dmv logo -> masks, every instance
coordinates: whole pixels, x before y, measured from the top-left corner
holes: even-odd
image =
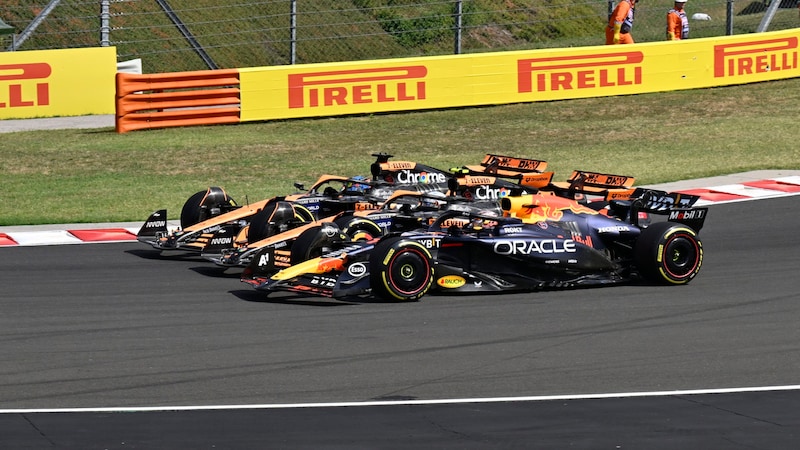
[[[426,85],[427,67],[419,65],[406,66],[300,73],[288,75],[289,108],[299,108],[329,106],[337,106],[421,100],[426,99]]]
[[[748,75],[774,71],[798,69],[798,37],[793,37],[780,38],[714,46],[714,78],[733,76]]]
[[[46,63],[24,63],[20,64],[10,64],[0,65],[0,108],[8,108],[49,105],[49,82],[37,82],[34,87],[29,83],[33,80],[45,80],[52,74],[51,66]],[[7,81],[8,85],[3,86]]]
[[[518,93],[538,92],[587,89],[642,84],[642,68],[641,64],[644,58],[643,53],[638,51],[607,53],[585,55],[523,59],[517,61],[518,81]]]

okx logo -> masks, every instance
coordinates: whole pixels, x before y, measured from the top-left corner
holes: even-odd
[[[8,64],[0,65],[0,108],[11,108],[49,105],[49,84],[46,80],[52,74],[51,66],[46,63],[23,63],[21,64]]]
[[[426,85],[427,67],[420,65],[405,66],[301,73],[288,75],[289,108],[312,108],[326,106],[337,106],[421,100],[426,99]]]

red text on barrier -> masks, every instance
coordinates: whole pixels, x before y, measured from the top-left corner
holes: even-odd
[[[638,85],[642,83],[642,69],[641,64],[644,58],[643,52],[620,52],[573,56],[522,59],[517,61],[518,81],[518,93],[538,92],[611,87],[630,85]]]
[[[774,71],[798,69],[798,37],[787,37],[783,38],[751,41],[732,44],[714,45],[714,74],[715,78],[730,76],[749,75]]]
[[[288,75],[289,108],[295,108],[350,105],[418,100],[424,100],[426,96],[426,85],[424,80],[427,74],[427,67],[418,65],[412,66],[384,67],[378,68],[300,73]]]
[[[0,108],[39,106],[49,105],[49,84],[45,82],[35,83],[35,86],[31,86],[25,81],[36,80],[46,80],[52,73],[51,65],[44,63],[23,63],[21,64],[8,64],[0,65]],[[6,94],[4,99],[3,90]]]

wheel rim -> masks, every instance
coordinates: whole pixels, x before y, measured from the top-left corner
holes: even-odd
[[[663,258],[663,267],[667,274],[676,279],[682,279],[693,274],[698,266],[700,251],[695,241],[684,234],[679,234],[674,236],[668,241],[664,247]]]
[[[390,270],[388,271],[390,284],[399,292],[405,295],[411,295],[416,293],[423,289],[428,284],[426,274],[430,272],[430,266],[427,259],[418,249],[409,248],[403,250],[396,254],[392,261]]]

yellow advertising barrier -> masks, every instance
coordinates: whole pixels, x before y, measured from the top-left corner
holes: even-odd
[[[0,52],[0,119],[68,116],[102,114],[113,114],[115,107],[114,101],[116,64],[116,49],[112,47],[12,52]]]
[[[241,121],[263,120],[515,103],[656,92],[758,82],[800,76],[798,62],[800,29],[773,32],[689,40],[614,46],[602,46],[381,60],[240,69],[241,105]]]

